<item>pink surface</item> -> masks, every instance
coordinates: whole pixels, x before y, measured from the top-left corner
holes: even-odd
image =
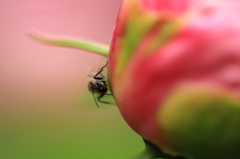
[[[92,39],[106,44],[110,44],[111,33],[121,1],[102,0],[98,1],[94,0],[33,0],[35,1],[27,0],[18,1],[10,0],[2,0],[0,3],[0,18],[1,20],[0,31],[0,95],[3,99],[0,102],[0,108],[7,106],[1,102],[12,101],[19,98],[23,100],[33,99],[40,100],[45,97],[49,100],[53,100],[54,96],[58,99],[65,98],[68,94],[85,93],[88,91],[86,86],[88,81],[86,74],[86,69],[106,62],[104,58],[100,56],[83,52],[78,50],[45,46],[32,40],[25,35],[33,29],[37,29],[44,32],[51,34],[69,35],[75,37],[83,37],[87,39]]]

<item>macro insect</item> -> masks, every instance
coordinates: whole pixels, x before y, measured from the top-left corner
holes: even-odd
[[[89,81],[88,86],[89,91],[92,93],[92,94],[94,98],[96,104],[99,109],[99,106],[97,102],[97,101],[102,103],[110,104],[114,104],[114,103],[106,101],[101,100],[101,98],[105,95],[113,95],[111,94],[107,94],[108,88],[104,75],[103,76],[102,72],[107,65],[108,65],[108,60],[107,62],[94,76],[90,75],[88,76],[94,77]],[[96,99],[94,93],[97,93],[98,95],[97,100]]]

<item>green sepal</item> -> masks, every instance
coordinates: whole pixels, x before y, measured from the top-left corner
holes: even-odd
[[[119,46],[120,44],[120,50],[116,50],[121,53],[117,56],[118,60],[118,64],[116,70],[117,74],[121,72],[121,71],[130,59],[134,52],[137,48],[139,44],[142,39],[157,20],[157,16],[153,14],[146,14],[146,13],[143,9],[140,2],[136,0],[129,0],[124,3],[122,11],[127,12],[123,14],[120,11],[120,18],[119,22],[121,22],[121,18],[122,19],[126,18],[127,20],[126,21],[122,20],[126,23],[120,25],[124,25],[124,28],[120,28],[124,30],[124,34],[120,38]],[[122,14],[123,17],[121,17]]]
[[[169,41],[170,41],[173,36],[182,28],[183,24],[183,17],[179,15],[163,13],[154,12],[145,8],[142,3],[138,0],[125,0],[119,15],[118,23],[121,23],[118,31],[121,32],[120,36],[116,38],[118,38],[118,48],[116,51],[117,56],[116,56],[118,63],[116,69],[116,74],[121,74],[122,71],[131,59],[134,53],[139,52],[143,55],[149,55],[153,53]],[[138,55],[139,58],[142,55]]]
[[[182,150],[182,153],[190,159],[224,159],[228,158],[235,159],[240,158],[239,145],[240,147],[240,102],[237,96],[232,92],[226,89],[210,86],[185,85],[176,89],[171,93],[166,101],[162,104],[158,114],[158,120],[159,124],[166,135],[172,142]]]

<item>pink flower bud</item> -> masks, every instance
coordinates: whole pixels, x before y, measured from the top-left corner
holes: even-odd
[[[183,155],[192,158],[206,158],[206,153],[213,158],[239,158],[240,154],[237,149],[240,144],[240,44],[240,1],[236,0],[125,0],[120,10],[116,25],[113,32],[113,37],[109,57],[109,77],[112,90],[120,111],[122,115],[131,128],[144,138],[150,141],[167,153],[175,155]]]

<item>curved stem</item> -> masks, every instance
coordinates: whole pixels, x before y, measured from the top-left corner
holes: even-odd
[[[109,50],[109,46],[107,45],[102,44],[90,41],[77,39],[59,38],[50,38],[41,34],[37,33],[31,33],[26,35],[37,41],[41,43],[50,45],[55,46],[60,46],[65,47],[74,48],[87,51],[98,54],[103,56],[108,57]]]

